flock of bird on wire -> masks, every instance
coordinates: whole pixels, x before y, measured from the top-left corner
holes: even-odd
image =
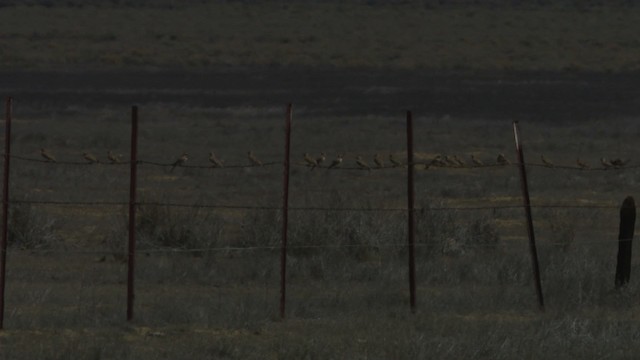
[[[474,155],[470,155],[470,164],[461,159],[456,155],[437,155],[429,161],[423,162],[414,162],[414,164],[423,165],[425,169],[432,167],[452,167],[456,168],[489,166],[500,165],[509,165],[510,161],[506,158],[504,154],[500,153],[497,157],[495,163],[485,163]],[[318,157],[314,157],[307,153],[303,155],[304,164],[312,169],[325,167],[327,169],[338,168],[343,164],[344,158],[343,154],[339,154],[328,165],[326,154],[322,151]],[[386,162],[380,154],[376,153],[373,159],[373,168],[398,167],[404,166],[403,162],[395,158],[393,154],[389,154],[388,159],[391,166],[386,166]],[[627,165],[630,160],[623,160],[619,158],[608,160],[601,157],[600,164],[604,169],[615,168],[621,168]],[[209,161],[214,168],[224,168],[224,161],[218,158],[214,152],[209,152]],[[171,172],[175,167],[185,165],[189,159],[189,155],[185,152],[176,159],[171,165]],[[358,168],[371,171],[372,167],[359,155],[355,157],[355,164]],[[247,156],[251,166],[264,166],[263,162],[258,159],[252,151],[248,151]],[[122,162],[122,156],[114,154],[110,149],[107,153],[107,158],[109,163],[113,164]],[[82,156],[89,163],[100,163],[100,159],[88,152],[83,152]],[[41,148],[41,154],[44,159],[49,162],[56,162],[55,158],[47,149]],[[579,169],[591,169],[590,165],[577,157],[576,162]],[[541,155],[542,164],[547,167],[554,167],[554,163],[543,155]]]

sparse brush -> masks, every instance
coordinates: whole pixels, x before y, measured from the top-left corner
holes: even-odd
[[[22,249],[45,249],[60,241],[59,237],[56,233],[57,221],[47,216],[43,213],[33,209],[31,205],[27,203],[19,203],[11,205],[9,213],[8,245],[12,246],[16,246]]]
[[[137,233],[142,247],[158,247],[188,249],[206,249],[217,246],[221,241],[221,233],[223,229],[223,221],[211,212],[199,207],[180,208],[162,204],[163,202],[151,202],[144,205],[139,206],[136,218],[137,222]]]

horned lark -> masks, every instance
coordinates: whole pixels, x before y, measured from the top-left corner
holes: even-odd
[[[187,161],[189,157],[187,153],[185,152],[174,162],[172,166],[171,171],[173,171],[176,166],[183,166]]]
[[[459,166],[459,165],[455,160],[454,162],[453,158],[447,155],[444,156],[444,161],[448,166],[455,167]]]
[[[376,164],[377,168],[383,168],[384,166],[384,162],[380,155],[376,153],[374,157],[374,163]]]
[[[446,167],[447,165],[447,164],[443,158],[442,155],[438,154],[431,160],[430,165],[432,165],[440,167]]]
[[[590,166],[586,163],[580,160],[580,158],[577,158],[576,162],[579,168],[584,169],[588,169]]]
[[[393,154],[389,154],[389,159],[393,166],[393,167],[397,167],[402,166],[402,163],[398,161],[394,158]]]
[[[254,166],[263,166],[263,164],[260,160],[256,158],[252,151],[248,151],[248,157],[253,167]]]
[[[471,159],[474,164],[474,165],[479,166],[484,166],[484,164],[481,160],[477,158],[472,154],[471,155]]]
[[[553,163],[549,160],[545,158],[543,154],[541,154],[541,160],[544,165],[548,167],[554,167]]]
[[[210,152],[209,156],[209,160],[212,164],[212,167],[224,167],[223,161],[217,158],[214,152]]]
[[[56,160],[54,156],[49,153],[46,149],[42,148],[41,149],[41,155],[48,161],[52,162],[56,162]]]
[[[112,163],[120,163],[120,157],[117,155],[113,154],[111,150],[108,150],[107,155],[107,157],[111,164]]]
[[[307,164],[307,166],[310,166],[315,167],[318,165],[317,160],[311,157],[308,153],[304,153],[304,160]]]
[[[321,152],[319,157],[316,160],[318,166],[319,166],[324,162],[326,161],[326,156],[324,152]]]
[[[97,163],[99,162],[97,158],[91,154],[86,152],[83,152],[83,158],[89,162],[90,163]]]
[[[358,166],[362,169],[365,169],[369,171],[371,170],[370,166],[365,162],[362,160],[361,156],[357,156],[356,158],[356,162]]]
[[[602,165],[603,165],[605,169],[607,169],[613,167],[613,164],[605,159],[606,158],[601,158],[600,160]]]
[[[328,169],[334,168],[340,166],[343,160],[343,156],[342,154],[338,154],[337,158],[334,160],[332,162],[328,167]]]
[[[619,158],[615,159],[613,159],[609,162],[615,167],[622,167],[626,165],[629,161],[629,160],[624,161]]]
[[[500,153],[497,158],[497,163],[501,165],[506,165],[510,164],[509,160],[506,158],[504,154]]]
[[[465,167],[466,165],[466,163],[461,159],[456,156],[458,155],[454,155],[453,157],[453,161],[455,161],[458,165],[460,167]]]

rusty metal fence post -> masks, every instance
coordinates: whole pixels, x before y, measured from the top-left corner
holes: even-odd
[[[525,213],[526,217],[530,251],[537,297],[540,310],[544,311],[544,302],[541,284],[541,280],[535,238],[534,230],[531,211],[531,206],[529,194],[527,178],[522,145],[520,138],[519,130],[517,121],[513,121],[513,127],[515,144],[518,160],[518,164],[520,172],[521,184]]]
[[[3,179],[3,206],[2,221],[3,231],[1,239],[0,250],[0,329],[4,329],[5,290],[6,278],[6,266],[8,235],[8,222],[9,200],[9,178],[10,160],[11,128],[12,106],[12,97],[6,97],[5,132],[4,168]]]
[[[415,259],[415,208],[414,204],[415,200],[414,183],[414,164],[413,141],[413,123],[411,111],[407,111],[406,116],[407,146],[407,179],[408,233],[409,272],[410,306],[413,313],[416,309]]]
[[[283,218],[282,223],[281,261],[280,282],[280,315],[281,319],[285,319],[286,289],[286,267],[287,245],[288,223],[288,208],[289,188],[290,166],[290,144],[291,130],[292,108],[292,104],[288,104],[286,111],[285,122],[285,146],[283,180],[283,201],[282,214]]]
[[[137,143],[138,121],[138,110],[137,106],[133,106],[131,112],[131,138],[130,161],[130,186],[129,209],[129,232],[127,262],[128,266],[127,289],[127,320],[132,321],[134,314],[133,310],[134,302],[135,257],[136,241],[136,193],[137,171]]]
[[[627,284],[630,280],[632,253],[632,244],[634,233],[636,214],[635,202],[633,197],[627,196],[624,200],[620,210],[620,218],[618,244],[618,249],[615,280],[615,286],[617,289]]]

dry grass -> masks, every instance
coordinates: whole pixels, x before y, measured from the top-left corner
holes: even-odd
[[[285,4],[277,2],[211,2],[172,7],[83,6],[73,7],[16,6],[3,8],[0,14],[0,34],[4,34],[0,65],[10,68],[61,69],[96,68],[111,69],[134,68],[156,68],[207,69],[223,66],[285,66],[289,65],[451,70],[484,71],[576,71],[617,72],[638,71],[640,46],[637,39],[640,11],[639,7],[602,6],[586,7],[578,11],[565,6],[517,7],[505,6],[427,6],[420,2],[406,2],[402,4],[375,4],[322,2]]]
[[[266,247],[278,244],[279,216],[277,211],[211,210],[142,206],[140,210],[141,246],[137,269],[136,319],[131,325],[124,322],[126,269],[119,257],[102,256],[111,251],[121,252],[126,238],[123,208],[36,207],[22,217],[55,220],[58,227],[49,230],[57,240],[40,252],[20,251],[14,246],[9,253],[6,328],[0,337],[3,358],[267,358],[280,359],[349,357],[354,358],[511,358],[525,353],[550,354],[557,358],[600,356],[624,357],[633,352],[637,289],[635,283],[620,293],[612,291],[617,209],[551,211],[543,208],[534,211],[548,312],[537,313],[521,209],[446,211],[441,207],[520,204],[515,167],[473,169],[433,168],[417,172],[418,203],[427,210],[418,214],[418,314],[412,315],[408,309],[404,213],[297,211],[291,213],[287,321],[278,321],[278,249],[234,250],[236,246]],[[230,163],[246,164],[245,149],[250,144],[265,161],[277,161],[282,147],[278,116],[250,121],[260,111],[224,112],[179,109],[185,120],[171,138],[175,108],[151,110],[154,121],[142,121],[141,159],[167,163],[188,146],[192,165],[205,165],[210,144],[225,144],[215,149]],[[278,206],[280,190],[281,167],[218,170],[191,168],[168,169],[145,165],[140,167],[141,200],[198,204],[238,204]],[[404,168],[374,171],[309,169],[303,166],[293,166],[291,205],[295,207],[402,207],[404,203]],[[55,165],[15,160],[13,164],[15,183],[12,193],[32,199],[106,200],[127,198],[126,166],[86,165]],[[395,129],[396,119],[384,117],[351,119],[295,117],[294,159],[302,161],[301,153],[338,149],[347,153],[346,165],[353,166],[355,153],[370,157],[381,148],[401,150],[402,129],[381,133],[375,129]],[[615,141],[624,157],[640,158],[632,144],[634,131],[623,133],[593,123],[553,126],[530,123],[523,127],[527,152],[534,163],[542,151],[557,164],[572,164],[575,151],[593,163]],[[594,172],[530,167],[533,204],[556,202],[616,204],[629,190],[635,170]],[[103,109],[85,109],[60,120],[78,131],[67,133],[41,118],[37,111],[14,126],[19,135],[14,154],[36,156],[43,140],[62,159],[76,160],[81,147],[102,155],[104,145],[90,146],[102,130],[84,119],[105,117]],[[443,121],[426,117],[417,122],[417,133],[431,128],[430,142],[417,141],[419,153],[475,154],[487,162],[512,147],[508,123],[503,132],[476,120]],[[125,122],[109,126],[109,145],[118,145],[117,152],[125,152],[127,126]],[[216,247],[213,251],[163,252],[168,249]],[[474,140],[454,137],[461,131],[477,134]],[[339,127],[344,134],[333,138],[331,126]],[[636,125],[618,119],[618,126],[628,129]],[[236,143],[234,133],[248,140]],[[97,134],[82,134],[85,126]],[[593,132],[606,135],[592,140]],[[327,124],[318,132],[317,123]]]

